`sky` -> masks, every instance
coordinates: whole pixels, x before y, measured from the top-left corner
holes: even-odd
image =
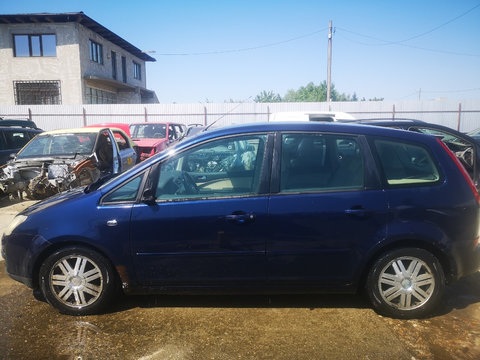
[[[22,0],[12,1],[0,0],[0,14],[51,12],[82,12],[157,60],[146,64],[147,88],[155,91],[160,103],[251,102],[261,91],[271,91],[282,96],[290,89],[295,90],[312,82],[317,85],[327,79],[329,20],[333,23],[334,33],[332,43],[332,82],[338,92],[350,95],[356,94],[359,99],[383,98],[387,100],[480,99],[480,0],[405,0],[401,1],[297,0],[187,1],[141,0],[135,1],[111,0]]]

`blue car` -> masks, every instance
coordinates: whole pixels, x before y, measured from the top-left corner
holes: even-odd
[[[375,310],[382,314],[403,318],[421,317],[432,312],[441,297],[446,284],[480,270],[480,197],[465,169],[445,144],[434,136],[371,126],[331,123],[296,122],[243,125],[206,131],[148,159],[116,177],[103,178],[89,186],[62,193],[34,205],[20,213],[6,230],[2,240],[2,252],[9,276],[41,293],[48,302],[63,314],[84,315],[101,312],[122,291],[126,294],[164,293],[255,293],[330,292],[353,293],[365,289]]]

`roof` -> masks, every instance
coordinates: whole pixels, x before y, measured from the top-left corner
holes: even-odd
[[[82,128],[62,129],[49,131],[41,133],[42,136],[55,135],[63,134],[84,133],[98,133],[102,131],[102,130],[109,129],[106,127],[93,127],[89,128]]]
[[[20,14],[16,14],[6,15],[0,14],[0,24],[15,24],[38,23],[63,23],[74,22],[79,23],[102,36],[107,40],[117,45],[142,60],[155,62],[156,60],[116,34],[86,15],[82,12],[74,12],[72,13],[42,13]]]

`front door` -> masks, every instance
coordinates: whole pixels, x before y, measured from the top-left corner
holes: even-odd
[[[259,193],[264,166],[266,136],[261,134],[227,138],[212,141],[172,156],[161,164],[152,174],[156,200],[154,204],[138,204],[133,207],[131,221],[131,242],[138,279],[144,285],[216,286],[261,285],[265,280],[265,240],[268,233],[267,223],[268,195]],[[213,172],[216,177],[209,177]]]

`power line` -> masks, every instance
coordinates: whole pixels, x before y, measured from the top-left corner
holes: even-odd
[[[394,45],[406,47],[421,50],[430,52],[441,53],[451,55],[461,56],[476,57],[480,57],[480,55],[478,54],[462,53],[445,50],[438,49],[434,49],[411,45],[400,43],[391,44]],[[351,39],[343,34],[342,35],[342,30],[345,31],[347,30],[340,28],[336,28],[341,30],[336,34],[348,41],[361,45],[368,46],[377,46],[380,44],[371,44]],[[372,38],[374,37],[364,35],[356,34],[357,35]],[[373,38],[380,41],[385,41],[380,39]],[[354,32],[348,31],[347,32],[353,33]]]
[[[301,35],[296,37],[281,41],[251,47],[235,49],[214,51],[204,52],[180,53],[165,53],[155,54],[158,56],[189,56],[210,55],[225,54],[230,53],[243,52],[265,48],[279,45],[291,42],[298,40],[315,35],[319,33],[324,32],[329,29],[328,27],[310,33]]]
[[[355,34],[355,35],[371,39],[382,42],[382,44],[362,44],[365,45],[377,46],[396,45],[402,45],[402,43],[424,36],[433,32],[459,19],[480,7],[480,3],[479,3],[461,14],[445,22],[429,30],[421,33],[402,40],[396,41],[392,41],[381,39],[351,31],[337,26],[337,28],[349,33]]]

